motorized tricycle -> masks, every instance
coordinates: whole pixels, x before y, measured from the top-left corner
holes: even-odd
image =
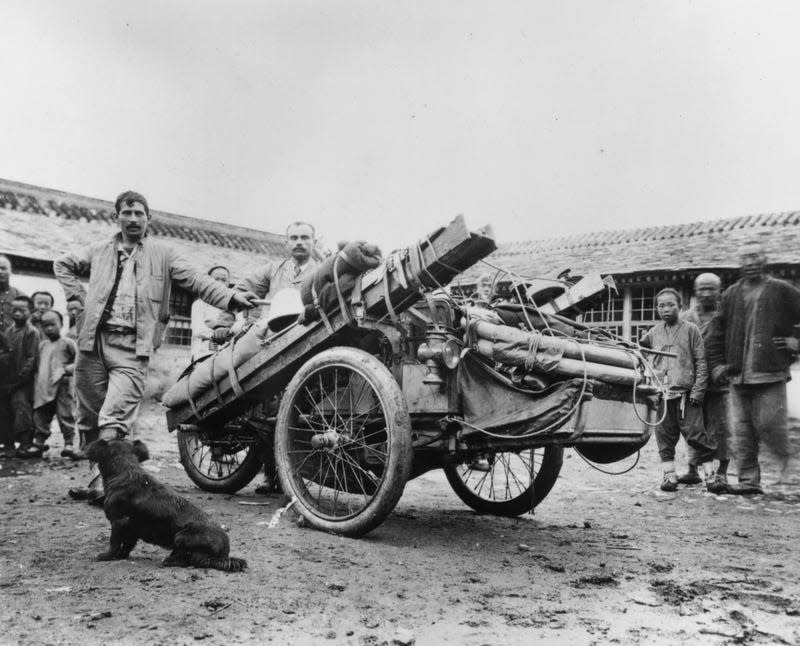
[[[182,465],[193,482],[206,491],[232,493],[246,486],[273,459],[284,492],[311,527],[358,537],[378,526],[394,509],[409,479],[441,467],[455,493],[471,508],[486,513],[513,517],[533,510],[551,491],[560,472],[565,448],[573,447],[590,460],[608,464],[635,453],[648,440],[662,390],[647,360],[635,346],[586,328],[563,317],[545,314],[533,304],[505,302],[487,308],[453,296],[443,286],[496,247],[489,231],[470,232],[460,217],[410,248],[390,255],[378,269],[364,275],[352,293],[318,321],[294,325],[264,338],[257,353],[236,367],[233,350],[222,348],[214,359],[228,365],[210,389],[193,394],[187,381],[187,401],[168,410],[168,427],[177,433]]]

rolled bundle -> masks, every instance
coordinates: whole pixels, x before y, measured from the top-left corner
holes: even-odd
[[[544,335],[536,331],[530,332],[509,326],[497,325],[483,321],[478,321],[472,326],[478,338],[490,341],[500,341],[517,345],[521,347],[533,347],[539,351],[569,359],[575,359],[608,366],[614,366],[631,369],[638,366],[639,360],[636,354],[623,348],[614,348],[586,343],[580,343],[572,339]]]
[[[527,349],[501,341],[494,342],[480,338],[476,345],[477,351],[482,355],[500,363],[522,366],[529,370],[536,370],[568,377],[581,377],[585,375],[589,378],[617,385],[632,386],[637,382],[641,382],[642,378],[638,371],[631,368],[625,368],[592,362],[561,357],[555,360],[544,352],[536,353],[535,357],[530,356]]]
[[[195,399],[205,392],[231,372],[233,372],[261,349],[264,340],[268,334],[267,319],[262,318],[257,322],[241,337],[224,346],[216,353],[207,357],[195,365],[193,370],[184,375],[171,387],[163,394],[162,403],[170,408],[175,408],[189,403],[190,396]]]

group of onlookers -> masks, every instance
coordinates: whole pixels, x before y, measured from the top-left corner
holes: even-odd
[[[57,419],[63,438],[62,456],[78,460],[84,458],[82,440],[76,443],[74,382],[72,377],[76,358],[75,332],[78,318],[83,307],[79,300],[68,301],[69,326],[66,332],[62,315],[54,308],[54,296],[48,291],[38,291],[29,296],[10,284],[12,269],[10,259],[0,255],[0,458],[39,458],[50,448],[47,444],[53,419]]]
[[[784,482],[793,450],[788,434],[786,382],[790,379],[790,368],[800,349],[796,326],[800,323],[800,289],[766,274],[767,257],[762,245],[754,241],[743,246],[740,253],[741,279],[721,293],[721,281],[715,274],[701,274],[695,281],[696,307],[681,314],[681,297],[678,291],[667,287],[657,294],[656,307],[662,321],[649,330],[640,341],[642,347],[661,351],[653,359],[653,365],[664,380],[666,388],[666,405],[655,433],[663,470],[662,490],[675,491],[679,483],[692,484],[705,480],[707,489],[713,493],[762,494],[759,450],[762,443],[771,448],[778,462],[778,482]],[[675,445],[682,434],[689,448],[689,471],[679,477],[674,469]],[[731,426],[733,430],[738,483],[727,483]]]

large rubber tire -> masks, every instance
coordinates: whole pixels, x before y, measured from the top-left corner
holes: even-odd
[[[189,477],[199,488],[212,493],[235,493],[249,484],[256,476],[263,466],[258,444],[253,437],[245,438],[238,437],[234,434],[213,436],[202,431],[178,431],[177,437],[181,464]]]
[[[540,504],[553,488],[563,463],[563,447],[549,446],[516,453],[496,453],[488,456],[490,464],[490,471],[478,471],[470,464],[449,464],[444,467],[445,474],[452,488],[461,500],[477,512],[501,516],[515,517],[528,512]],[[535,475],[532,487],[530,469],[532,455]]]
[[[375,357],[361,350],[348,347],[335,347],[320,353],[303,365],[287,386],[278,412],[275,435],[275,455],[281,484],[286,495],[295,500],[295,508],[313,528],[353,537],[362,536],[376,527],[391,513],[401,496],[411,471],[412,457],[411,423],[405,399],[398,384],[388,369]]]

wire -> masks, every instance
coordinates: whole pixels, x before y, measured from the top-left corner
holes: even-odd
[[[641,453],[641,449],[637,451],[636,459],[632,465],[628,468],[623,471],[615,472],[604,470],[599,467],[594,463],[589,460],[580,452],[579,447],[573,447],[581,458],[591,467],[596,470],[602,473],[609,475],[622,475],[629,472],[635,468],[639,462]]]

